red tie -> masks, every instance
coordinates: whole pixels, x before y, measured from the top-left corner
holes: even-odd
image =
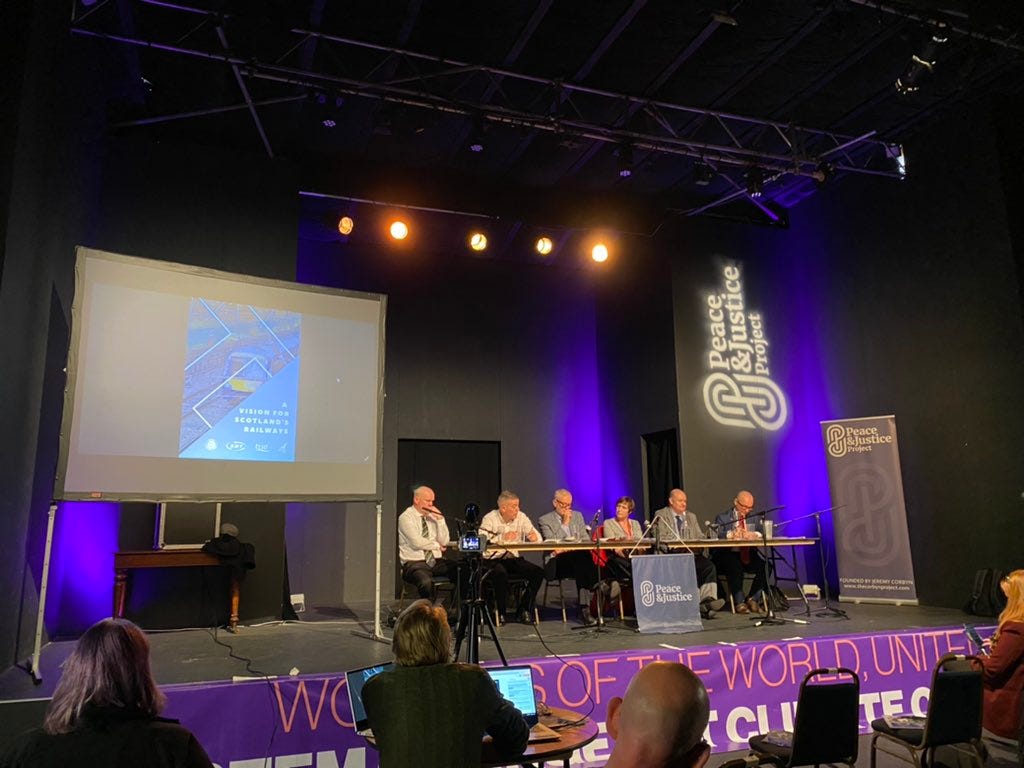
[[[750,563],[750,552],[749,547],[740,547],[740,562],[745,565]],[[745,532],[747,529],[745,522],[745,516],[740,516],[739,519],[738,526],[740,530]]]

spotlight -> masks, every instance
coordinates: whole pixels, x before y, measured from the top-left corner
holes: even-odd
[[[625,144],[620,147],[617,152],[618,160],[617,168],[618,174],[621,178],[629,178],[633,172],[633,149],[631,145]]]
[[[897,173],[901,181],[905,179],[907,174],[907,169],[906,160],[903,148],[901,144],[891,144],[886,147],[886,156],[895,161]]]
[[[591,254],[592,259],[596,262],[601,263],[605,262],[609,256],[609,252],[607,246],[602,243],[598,243],[593,246]]]
[[[538,254],[546,256],[552,252],[553,248],[553,243],[551,239],[545,236],[541,236],[535,243],[535,248]]]
[[[754,198],[758,198],[762,196],[764,179],[763,172],[759,167],[754,166],[747,172],[747,192],[750,197]]]
[[[486,138],[487,126],[485,122],[482,118],[476,117],[473,122],[473,125],[468,142],[468,146],[471,152],[480,153],[484,151],[486,146]]]
[[[710,184],[714,177],[714,172],[710,166],[703,162],[697,162],[694,167],[694,183],[698,186],[706,186]]]
[[[340,234],[345,235],[349,235],[354,229],[354,222],[352,218],[348,216],[343,216],[338,220],[337,227]]]
[[[407,224],[401,220],[395,220],[390,225],[389,229],[391,237],[397,240],[403,240],[409,235],[409,229]]]
[[[932,72],[937,61],[936,57],[939,47],[947,41],[944,23],[939,23],[935,31],[931,34],[918,54],[913,54],[902,74],[898,77],[895,83],[896,90],[904,96],[920,89],[919,80]]]
[[[480,252],[487,248],[488,243],[486,235],[480,232],[475,232],[470,235],[469,244],[473,251]]]
[[[827,161],[823,161],[819,162],[815,170],[811,175],[815,180],[818,185],[823,185],[832,179],[835,175],[835,169],[833,165]]]

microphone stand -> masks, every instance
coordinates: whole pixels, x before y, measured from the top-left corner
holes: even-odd
[[[819,563],[824,590],[824,608],[814,616],[823,617],[831,616],[844,619],[849,619],[848,613],[836,607],[832,606],[828,579],[825,566],[824,547],[820,518],[822,514],[842,508],[847,505],[839,505],[817,511],[788,520],[778,524],[779,527],[785,526],[797,521],[814,518],[816,526],[816,533],[818,544]]]
[[[769,573],[768,565],[769,553],[766,536],[762,527],[760,538],[761,542],[761,553],[763,573],[765,586],[764,601],[766,613],[763,617],[754,617],[749,620],[755,621],[754,627],[766,625],[785,625],[787,621],[795,623],[808,623],[802,620],[780,617],[775,614],[770,594]],[[765,517],[770,513],[784,508],[782,505],[746,515],[745,520],[752,518]]]
[[[824,588],[824,608],[814,615],[821,617],[831,616],[844,619],[849,619],[848,613],[837,607],[832,606],[824,555],[824,544],[820,519],[822,514],[841,508],[846,505],[832,506],[825,510],[815,511],[809,515],[815,518],[818,541],[819,560]]]
[[[586,630],[596,633],[606,633],[611,631],[606,627],[606,623],[603,616],[603,595],[601,589],[602,577],[601,573],[602,569],[601,552],[601,543],[597,535],[597,527],[595,527],[591,533],[592,540],[596,545],[595,549],[596,557],[597,574],[596,595],[597,615],[593,624],[583,624],[579,626],[570,627],[570,631]],[[599,509],[594,519],[595,523],[602,510]]]

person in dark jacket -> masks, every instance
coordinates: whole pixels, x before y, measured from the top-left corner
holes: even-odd
[[[148,641],[140,629],[131,622],[121,619],[106,619],[88,628],[64,664],[61,678],[46,712],[42,728],[27,732],[13,741],[0,757],[0,768],[43,768],[74,765],[104,766],[114,768],[213,768],[209,757],[193,735],[175,721],[158,717],[167,700],[155,683],[150,667]]]
[[[380,756],[380,768],[480,766],[481,761],[482,737],[485,732],[492,738],[496,752],[512,757],[521,754],[527,746],[529,728],[521,713],[499,693],[496,685],[483,669],[475,664],[451,663],[451,635],[445,610],[422,599],[415,602],[400,615],[395,627],[392,647],[397,667],[373,677],[365,683],[362,693],[363,702]]]
[[[983,717],[984,736],[990,752],[996,753],[1008,762],[1013,760],[1012,754],[1021,761],[1021,730],[1024,719],[1021,700],[1024,695],[1024,569],[1017,569],[1003,578],[1000,586],[1007,597],[1007,605],[1000,615],[997,629],[992,638],[989,655],[980,657],[984,680]]]

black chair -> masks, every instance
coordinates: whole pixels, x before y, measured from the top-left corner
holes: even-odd
[[[450,593],[451,605],[449,611],[458,611],[461,597],[457,580],[445,575],[431,577],[432,589],[431,602],[437,602],[439,593],[446,592]],[[402,589],[399,598],[397,613],[400,614],[404,608],[406,598],[418,599],[418,593],[416,587],[412,583],[402,580]]]
[[[543,595],[540,601],[542,605],[547,606],[548,587],[552,584],[557,585],[563,623],[567,623],[567,617],[563,584],[563,579],[557,575],[557,569],[556,558],[552,557],[544,563],[544,582]]]
[[[793,731],[774,731],[749,738],[749,747],[759,756],[785,768],[826,763],[844,763],[853,767],[857,761],[859,728],[859,680],[855,672],[846,668],[821,668],[810,671],[801,682]],[[820,678],[835,676],[839,680],[827,682]]]
[[[876,718],[871,724],[874,733],[871,744],[871,768],[876,766],[876,751],[880,751],[921,768],[933,764],[937,746],[956,745],[965,749],[978,766],[984,766],[985,754],[981,741],[983,688],[981,670],[975,667],[976,657],[948,654],[938,660],[933,672],[927,717]]]

